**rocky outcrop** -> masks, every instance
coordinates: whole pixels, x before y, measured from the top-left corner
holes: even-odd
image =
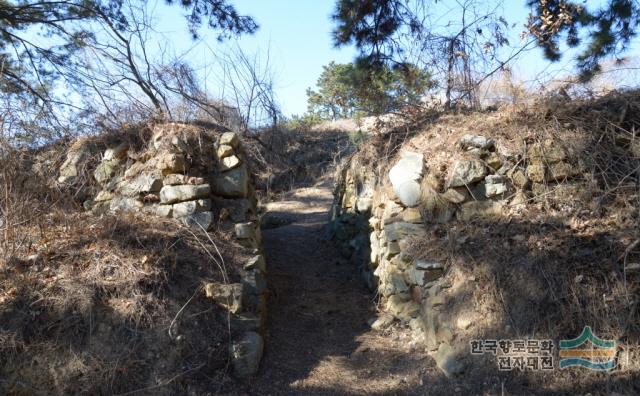
[[[387,172],[379,163],[375,166],[360,166],[358,157],[345,166],[340,173],[331,215],[330,235],[340,244],[342,253],[359,267],[367,283],[381,296],[386,312],[371,324],[377,330],[390,326],[391,319],[403,322],[413,330],[415,340],[432,353],[438,367],[449,377],[464,371],[464,352],[455,349],[453,340],[471,325],[466,318],[447,311],[447,295],[449,263],[431,255],[430,250],[418,252],[412,247],[421,240],[426,240],[432,226],[438,223],[492,221],[502,218],[510,208],[532,200],[543,199],[550,188],[558,195],[568,180],[579,174],[579,165],[571,161],[559,142],[547,141],[532,145],[528,152],[515,155],[500,150],[500,143],[483,136],[465,135],[453,149],[449,166],[433,169],[425,168],[422,152],[402,152]],[[555,187],[551,183],[564,181]]]
[[[234,236],[238,246],[250,259],[235,269],[241,279],[235,283],[204,282],[203,293],[212,303],[229,312],[233,340],[230,346],[230,354],[236,376],[246,378],[256,373],[262,355],[264,323],[266,318],[266,262],[261,249],[260,219],[257,215],[257,201],[251,179],[248,164],[239,135],[233,132],[198,131],[199,135],[194,139],[194,131],[181,124],[161,124],[155,126],[151,138],[146,147],[135,150],[125,143],[118,143],[104,151],[101,162],[93,170],[94,179],[101,189],[93,198],[85,203],[85,208],[97,214],[107,211],[118,212],[136,212],[175,220],[198,231],[208,231],[215,227]],[[79,168],[90,154],[83,140],[73,145],[60,171],[60,182],[72,182],[79,174]]]
[[[62,165],[60,166],[57,181],[62,184],[70,184],[76,182],[83,172],[83,168],[86,164],[88,159],[92,154],[94,146],[89,139],[85,138],[78,139],[71,145],[67,151],[66,158]]]

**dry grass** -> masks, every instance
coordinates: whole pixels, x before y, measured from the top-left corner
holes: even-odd
[[[245,141],[245,147],[252,162],[256,187],[264,201],[277,200],[296,187],[311,186],[327,172],[332,169],[339,160],[352,152],[355,147],[347,131],[340,129],[306,130],[290,130],[282,127],[281,129],[264,131],[256,136],[250,136]]]
[[[120,131],[111,131],[70,142],[62,141],[37,149],[19,150],[3,144],[0,154],[0,228],[2,232],[0,247],[0,394],[118,394],[127,392],[162,394],[224,392],[232,382],[228,374],[228,346],[230,334],[228,313],[205,299],[201,289],[204,282],[239,282],[237,266],[247,261],[225,227],[207,234],[188,229],[171,220],[128,214],[94,216],[81,210],[81,203],[98,191],[92,172],[105,149],[127,142],[132,159],[146,154],[152,134],[158,130],[152,125],[131,125]],[[187,155],[193,169],[211,175],[215,154],[210,148],[220,132],[195,125],[162,125],[178,134],[191,150]],[[78,178],[71,184],[57,184],[58,171],[68,151],[84,147],[88,153],[80,164]]]
[[[181,227],[171,220],[151,219],[133,215],[105,215],[101,217],[50,207],[37,214],[36,220],[12,226],[12,233],[21,243],[12,244],[11,252],[3,250],[0,264],[0,394],[78,394],[115,394],[150,388],[154,394],[172,394],[188,392],[223,391],[232,381],[227,375],[229,331],[227,315],[199,292],[206,281],[232,282],[239,280],[235,264],[246,261],[227,233],[219,231],[207,236]],[[223,253],[219,257],[213,244]]]

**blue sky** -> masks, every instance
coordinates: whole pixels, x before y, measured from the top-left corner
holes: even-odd
[[[232,2],[241,13],[251,15],[259,24],[261,29],[254,35],[241,37],[237,41],[238,45],[249,53],[260,52],[264,55],[269,49],[271,65],[275,74],[277,96],[285,114],[302,114],[306,109],[306,88],[314,86],[323,66],[331,61],[343,63],[351,61],[357,52],[351,48],[334,49],[331,40],[331,32],[333,25],[330,17],[334,4],[334,0],[279,0],[275,1],[255,0],[244,0]],[[194,44],[184,30],[184,23],[176,17],[175,7],[168,10],[163,6],[159,6],[161,17],[157,28],[170,38],[174,47],[185,49],[190,47]],[[189,61],[201,66],[207,61],[208,49],[196,48],[189,55]],[[222,44],[215,43],[215,34],[203,31],[202,39],[207,41],[208,46],[222,50],[234,44],[229,42]]]
[[[342,63],[351,61],[357,52],[352,48],[334,49],[331,39],[331,32],[334,25],[330,18],[336,0],[238,0],[232,2],[240,13],[251,15],[260,25],[259,31],[254,35],[241,37],[236,43],[249,54],[258,51],[264,55],[269,48],[271,67],[275,73],[276,93],[285,115],[302,114],[306,109],[306,88],[314,86],[323,66],[332,61]],[[157,7],[158,19],[156,29],[163,34],[177,53],[183,52],[190,48],[194,47],[187,56],[190,62],[198,68],[210,68],[210,51],[223,51],[234,43],[216,44],[214,33],[203,30],[202,40],[207,42],[195,45],[186,32],[184,21],[179,15],[175,7],[167,8],[161,1]],[[560,63],[550,64],[543,59],[541,50],[532,46],[531,50],[527,51],[512,65],[517,77],[527,80],[533,80],[539,77],[550,77],[569,70],[572,66],[571,55],[566,55]],[[511,30],[510,39],[512,46],[516,47],[522,43],[519,34],[523,31],[529,10],[525,7],[525,0],[506,0],[503,12],[508,22],[515,25]],[[437,6],[450,18],[457,19],[456,11],[446,10],[451,1],[439,1]],[[215,86],[215,72],[209,71],[208,88]],[[601,0],[589,1],[590,6],[601,3]]]

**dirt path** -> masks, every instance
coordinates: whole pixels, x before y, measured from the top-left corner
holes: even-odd
[[[265,353],[258,377],[248,384],[245,390],[249,395],[316,394],[336,395],[361,394],[423,394],[424,375],[436,375],[432,360],[421,352],[411,351],[408,329],[394,328],[383,334],[371,331],[366,321],[375,316],[375,296],[366,289],[354,266],[341,257],[335,246],[325,239],[323,230],[332,198],[330,186],[325,183],[314,187],[295,190],[283,201],[268,204],[268,212],[291,220],[291,224],[263,231],[263,242],[269,265],[269,282],[271,293],[269,307],[269,319]]]

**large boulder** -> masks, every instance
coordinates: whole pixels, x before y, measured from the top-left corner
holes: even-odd
[[[487,174],[486,168],[484,164],[481,160],[457,160],[453,165],[449,181],[448,187],[459,187],[468,185],[484,179]]]
[[[217,176],[215,182],[215,192],[226,198],[244,198],[248,196],[249,190],[249,174],[245,163],[233,169],[225,172],[224,172]]]
[[[188,185],[164,186],[160,191],[160,201],[164,204],[169,204],[186,201],[195,200],[201,198],[207,198],[211,192],[210,186],[206,183],[201,185]]]
[[[413,207],[419,205],[421,194],[420,180],[422,179],[424,167],[424,159],[422,154],[407,151],[402,153],[401,158],[396,165],[392,167],[389,173],[389,178],[393,187],[394,192],[403,205],[409,207]]]

